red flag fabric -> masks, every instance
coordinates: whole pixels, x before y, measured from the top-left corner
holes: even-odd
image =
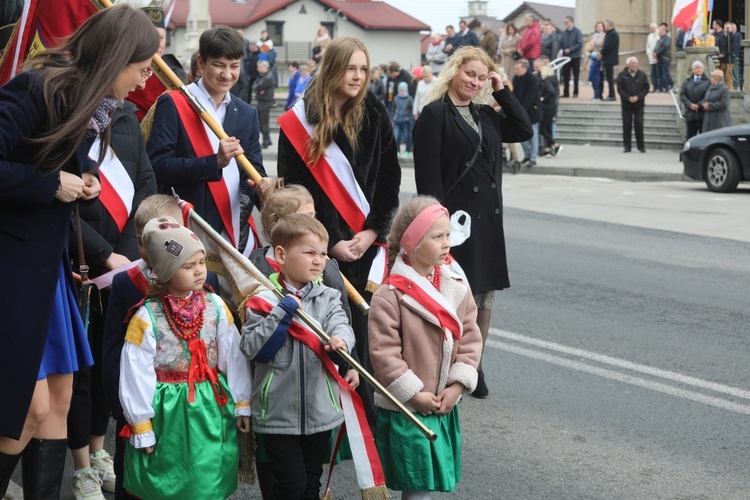
[[[4,84],[17,73],[20,67],[28,57],[40,51],[57,45],[64,38],[70,35],[89,17],[98,11],[92,0],[26,0],[23,16],[18,22],[17,28],[6,46],[0,67],[0,85]]]

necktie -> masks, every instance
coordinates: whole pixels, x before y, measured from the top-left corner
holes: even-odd
[[[697,76],[694,77],[694,82],[697,84],[699,82],[700,78]]]

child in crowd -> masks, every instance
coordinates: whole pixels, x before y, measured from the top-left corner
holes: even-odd
[[[402,499],[429,499],[429,491],[453,492],[461,474],[461,437],[457,404],[461,396],[473,392],[477,382],[477,369],[482,349],[482,340],[476,321],[477,309],[470,289],[458,276],[450,272],[444,264],[449,252],[450,221],[447,210],[432,197],[418,196],[405,203],[396,213],[388,239],[391,274],[373,295],[369,320],[370,354],[376,379],[431,429],[437,433],[438,439],[432,444],[381,395],[375,394],[375,403],[380,409],[377,420],[376,441],[388,488],[403,491]]]
[[[401,144],[405,143],[405,151],[398,155],[402,158],[410,158],[412,149],[412,129],[414,122],[413,112],[414,102],[413,98],[408,94],[408,84],[405,82],[400,82],[398,86],[398,95],[395,97],[390,110],[398,150],[400,151]]]
[[[270,275],[270,280],[287,295],[281,300],[270,290],[263,291],[249,300],[246,307],[247,317],[243,330],[241,349],[255,364],[255,386],[252,397],[253,430],[261,435],[273,470],[274,481],[271,498],[319,498],[321,469],[329,450],[330,431],[342,423],[343,415],[339,406],[339,391],[333,364],[318,356],[327,357],[320,348],[322,342],[315,333],[294,318],[295,311],[301,307],[331,336],[325,351],[344,350],[350,353],[354,345],[354,335],[341,303],[341,293],[320,283],[320,276],[326,264],[328,233],[319,221],[305,214],[290,214],[278,220],[269,235],[280,272]]]
[[[147,298],[129,322],[121,357],[120,402],[129,425],[122,434],[130,437],[125,456],[125,490],[140,498],[194,498],[198,491],[203,498],[225,499],[236,490],[239,456],[235,425],[243,434],[250,431],[250,405],[251,379],[249,366],[239,350],[239,335],[227,306],[216,294],[202,290],[206,279],[205,248],[196,235],[169,216],[148,221],[143,231],[142,243],[153,272]]]
[[[104,392],[112,414],[116,421],[117,432],[127,425],[119,398],[120,360],[126,332],[128,312],[146,297],[151,276],[151,271],[142,241],[143,229],[150,219],[167,216],[182,221],[182,213],[178,203],[170,195],[158,194],[147,197],[141,202],[134,216],[135,235],[139,254],[142,260],[137,266],[114,276],[110,291],[103,340],[103,351],[102,356],[104,369],[102,376]],[[116,477],[115,498],[119,500],[127,497],[123,488],[123,463],[125,446],[118,439],[114,460],[114,469]]]
[[[312,195],[304,186],[291,184],[283,185],[283,179],[279,179],[264,193],[261,213],[262,231],[266,240],[270,240],[270,235],[277,222],[283,217],[295,213],[304,214],[314,217],[315,211]],[[321,279],[323,284],[339,291],[341,298],[341,305],[350,320],[351,314],[346,289],[337,262],[333,260],[327,259]],[[273,472],[265,454],[262,435],[255,438],[259,449],[256,457],[257,477],[263,498],[271,498],[271,490],[273,483]],[[275,258],[273,246],[268,245],[253,252],[250,256],[251,262],[266,276],[280,272],[280,267]],[[359,373],[354,369],[348,369],[342,368],[341,372],[346,380],[353,388],[357,388],[359,384]],[[352,357],[358,361],[356,351],[352,351]]]

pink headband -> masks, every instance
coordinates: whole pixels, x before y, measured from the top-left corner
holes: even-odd
[[[436,204],[430,206],[425,209],[413,220],[404,233],[401,239],[400,245],[407,255],[411,254],[414,249],[419,243],[426,233],[440,216],[449,214],[448,210],[440,204]]]

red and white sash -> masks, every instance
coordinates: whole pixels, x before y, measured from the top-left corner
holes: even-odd
[[[240,235],[240,175],[236,162],[233,158],[227,167],[222,170],[222,178],[218,181],[207,183],[213,199],[218,209],[222,223],[221,235],[237,249]],[[220,140],[201,119],[194,109],[181,92],[172,90],[168,95],[172,98],[181,121],[191,141],[196,157],[202,157],[217,154]],[[213,118],[217,119],[213,103],[209,102],[209,98],[205,93],[196,83],[191,83],[187,88]],[[257,241],[249,241],[246,248],[251,250],[256,247]]]
[[[429,312],[435,317],[444,331],[449,331],[455,339],[460,339],[462,332],[462,322],[458,317],[455,309],[441,293],[424,277],[420,275],[410,266],[404,263],[399,254],[390,274],[384,283],[393,286],[403,293],[412,297]]]
[[[371,488],[385,488],[385,479],[375,442],[366,418],[360,396],[352,388],[339,374],[336,366],[324,349],[324,345],[320,338],[295,316],[288,331],[291,336],[313,350],[321,360],[328,374],[336,380],[339,386],[340,397],[348,437],[352,453],[359,486],[363,492]],[[280,299],[274,297],[270,299],[256,295],[247,301],[246,307],[267,316]]]
[[[325,155],[313,166],[307,160],[307,143],[313,135],[314,126],[309,123],[306,118],[304,101],[300,98],[295,105],[278,119],[280,126],[294,147],[298,155],[304,160],[318,184],[335,207],[351,230],[357,233],[363,231],[365,221],[370,212],[370,206],[354,175],[352,166],[339,146],[334,141],[326,148]],[[386,248],[382,244],[373,243],[379,247],[367,279],[377,285],[381,284],[387,272]]]
[[[133,182],[125,168],[120,161],[111,146],[99,168],[101,189],[99,199],[118,227],[121,234],[131,214],[135,190]],[[98,160],[102,141],[97,137],[89,151],[89,157],[95,161]]]

